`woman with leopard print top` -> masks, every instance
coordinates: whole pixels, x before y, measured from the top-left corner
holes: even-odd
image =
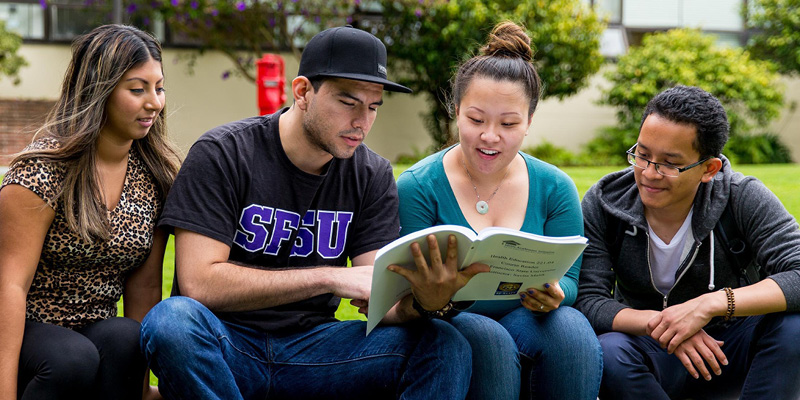
[[[180,163],[177,154],[166,137],[161,46],[152,36],[128,25],[106,25],[76,39],[59,99],[29,146],[16,157],[0,188],[0,399],[70,399],[74,398],[137,399],[158,397],[158,392],[145,381],[146,365],[139,347],[140,322],[149,309],[161,299],[161,272],[167,234],[156,228],[156,221]],[[116,303],[124,293],[124,317],[117,317]]]

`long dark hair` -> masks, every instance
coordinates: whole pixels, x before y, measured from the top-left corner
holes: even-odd
[[[107,118],[105,110],[109,97],[126,72],[150,60],[162,61],[162,48],[154,37],[132,26],[120,25],[103,25],[76,39],[72,45],[72,58],[65,75],[59,99],[49,113],[43,126],[37,131],[33,139],[50,138],[58,143],[57,148],[28,150],[16,156],[12,163],[35,160],[48,163],[61,163],[66,168],[63,185],[52,201],[62,203],[69,227],[87,241],[106,240],[110,237],[110,228],[104,207],[96,200],[102,198],[96,172],[96,142]],[[160,202],[165,199],[179,168],[180,160],[177,150],[167,137],[166,120],[166,107],[158,115],[145,138],[134,141],[133,146],[141,156],[145,165],[154,178],[159,191]]]

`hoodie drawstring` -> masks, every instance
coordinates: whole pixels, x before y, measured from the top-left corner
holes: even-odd
[[[708,289],[711,291],[715,290],[714,277],[715,273],[714,258],[714,234],[713,229],[710,233],[710,242],[711,246],[710,251],[710,275]]]

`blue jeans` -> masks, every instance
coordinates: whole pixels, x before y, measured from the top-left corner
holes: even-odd
[[[690,396],[694,398],[800,399],[800,342],[797,337],[800,330],[800,314],[777,313],[738,319],[728,328],[706,331],[714,338],[724,342],[722,349],[730,364],[721,367],[723,373],[719,376],[713,375],[710,382],[701,378],[694,380],[676,356],[668,354],[656,341],[648,336],[634,336],[617,332],[606,333],[600,336],[606,365],[601,391],[601,398],[618,399],[666,399]]]
[[[143,321],[141,341],[148,363],[160,380],[161,393],[167,398],[212,399],[286,398],[297,399],[352,399],[356,398],[445,399],[464,399],[468,388],[471,368],[469,344],[451,325],[442,321],[420,321],[403,325],[379,327],[366,337],[365,321],[351,321],[326,323],[304,332],[286,335],[273,335],[222,321],[200,303],[187,297],[172,297],[156,305]]]
[[[473,376],[468,399],[547,399],[594,400],[597,396],[602,375],[603,361],[601,349],[598,340],[587,319],[574,308],[563,306],[548,313],[537,314],[520,307],[495,321],[487,317],[470,313],[461,313],[450,321],[472,346]]]

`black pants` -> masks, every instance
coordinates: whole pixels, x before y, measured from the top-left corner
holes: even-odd
[[[18,399],[141,399],[146,364],[139,345],[140,323],[128,318],[116,317],[91,324],[79,330],[72,330],[51,324],[26,321],[20,357],[18,380]]]

